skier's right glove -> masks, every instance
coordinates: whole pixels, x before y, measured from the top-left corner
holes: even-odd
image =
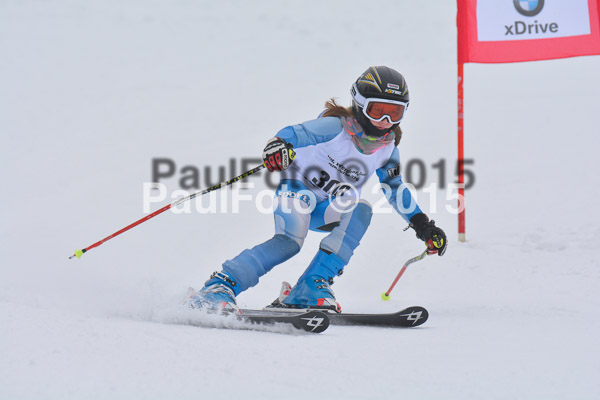
[[[440,256],[444,255],[447,247],[447,239],[443,230],[435,225],[435,221],[431,220],[423,213],[420,213],[413,216],[410,220],[410,225],[415,231],[418,238],[424,241],[427,246],[429,254],[437,254]]]
[[[278,137],[274,137],[268,141],[263,151],[263,155],[262,156],[265,167],[271,172],[276,170],[281,171],[287,169],[295,157],[295,153],[292,149],[292,145],[287,143],[286,141]]]

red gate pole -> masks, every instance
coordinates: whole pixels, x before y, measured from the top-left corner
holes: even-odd
[[[464,102],[463,87],[464,79],[463,68],[464,64],[459,62],[458,65],[458,75],[457,80],[458,88],[458,111],[457,115],[458,131],[458,151],[457,170],[459,190],[458,191],[459,197],[458,202],[458,206],[461,207],[458,211],[458,240],[463,243],[466,239],[465,234],[465,214],[464,191],[464,121],[463,110]]]

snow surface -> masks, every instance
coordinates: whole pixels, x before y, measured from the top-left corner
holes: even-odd
[[[0,109],[2,197],[0,235],[0,399],[297,399],[316,398],[339,399],[596,399],[600,397],[599,245],[599,163],[600,56],[518,64],[465,66],[466,158],[474,158],[475,186],[467,192],[467,243],[457,243],[457,216],[446,211],[446,190],[438,190],[436,200],[419,190],[419,204],[448,232],[450,243],[446,257],[430,257],[410,267],[386,304],[379,299],[405,260],[419,253],[423,247],[396,214],[376,214],[359,250],[333,289],[346,312],[388,311],[419,304],[429,309],[431,318],[421,329],[403,330],[333,326],[321,335],[258,332],[196,327],[179,324],[198,318],[178,306],[189,284],[198,288],[222,262],[272,235],[272,216],[259,213],[250,202],[237,214],[164,214],[84,255],[81,260],[66,260],[75,248],[87,246],[142,216],[142,184],[151,180],[151,158],[168,157],[181,167],[229,166],[229,159],[258,157],[265,141],[284,126],[314,118],[331,95],[349,105],[349,84],[369,65],[391,65],[405,74],[412,94],[400,150],[404,160],[419,158],[427,164],[427,184],[438,180],[431,163],[446,159],[446,182],[453,182],[456,154],[456,103],[455,2],[325,0],[320,2],[155,0],[149,1],[5,0],[0,3]],[[281,280],[294,281],[313,256],[322,235],[312,233],[301,253],[262,279],[260,285],[239,296],[240,306],[261,307],[277,296]],[[249,195],[265,188],[262,176],[250,179],[256,187],[243,192]],[[179,174],[165,182],[170,192],[178,188]],[[368,191],[365,196],[374,203],[381,197]]]

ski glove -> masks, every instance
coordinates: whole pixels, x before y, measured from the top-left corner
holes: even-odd
[[[263,151],[262,159],[266,168],[271,172],[275,170],[280,171],[287,169],[292,162],[295,156],[295,152],[292,149],[292,145],[287,143],[286,141],[278,137],[274,137],[268,141]]]
[[[437,254],[440,256],[444,255],[447,247],[447,239],[443,230],[435,225],[435,220],[430,220],[424,213],[420,213],[413,216],[410,220],[410,225],[415,231],[418,238],[424,241],[428,249],[428,254]]]

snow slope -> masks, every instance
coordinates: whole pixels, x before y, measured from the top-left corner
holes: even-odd
[[[285,125],[314,118],[331,95],[348,105],[350,83],[369,65],[387,64],[405,73],[411,92],[411,110],[403,124],[402,158],[425,161],[428,185],[439,180],[432,164],[446,159],[446,183],[454,180],[456,127],[455,2],[369,1],[276,2],[278,1],[123,1],[0,1],[0,110],[2,199],[0,217],[0,399],[285,398],[375,399],[380,398],[456,399],[596,399],[600,394],[599,255],[598,177],[600,56],[508,65],[466,65],[465,70],[466,155],[474,160],[475,186],[467,192],[467,243],[456,242],[456,216],[446,211],[446,190],[417,193],[419,202],[447,232],[451,243],[445,257],[430,257],[409,268],[387,304],[379,299],[405,260],[421,252],[422,246],[397,215],[378,213],[344,275],[333,287],[345,311],[389,311],[411,305],[427,306],[431,319],[419,330],[332,327],[320,336],[193,327],[177,324],[195,317],[177,307],[189,284],[198,287],[223,261],[272,235],[272,216],[259,213],[251,203],[242,204],[240,213],[162,215],[86,254],[81,260],[66,260],[75,248],[85,247],[142,216],[142,184],[151,180],[151,159],[161,157],[174,159],[178,169],[190,164],[201,169],[201,186],[205,188],[204,167],[228,166],[230,158],[240,159],[258,157],[265,141]],[[312,233],[300,254],[262,279],[260,285],[238,296],[242,307],[262,307],[277,295],[281,280],[294,281],[313,256],[322,236]],[[263,176],[250,179],[256,186],[243,194],[254,194],[265,188]],[[179,175],[165,181],[170,192],[178,188]],[[364,196],[375,204],[380,197],[367,189]]]

